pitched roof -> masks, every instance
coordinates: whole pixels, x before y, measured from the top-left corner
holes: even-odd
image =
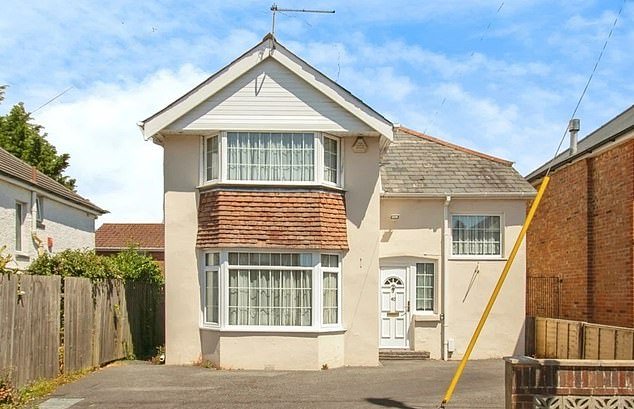
[[[160,131],[222,89],[252,68],[271,57],[298,76],[375,130],[388,140],[392,140],[392,123],[360,99],[303,60],[279,43],[275,37],[270,33],[263,37],[262,41],[188,92],[164,108],[139,123],[145,138],[155,138]]]
[[[101,208],[91,202],[87,199],[79,195],[53,179],[39,171],[33,166],[23,161],[0,147],[0,173],[24,183],[37,188],[86,208],[98,216],[109,212]]]
[[[232,247],[316,249],[341,250],[348,248],[345,204],[343,194],[336,192],[327,192],[316,190],[303,190],[282,192],[268,191],[213,190],[201,193],[199,206],[197,247]]]
[[[612,141],[630,131],[634,130],[634,104],[579,141],[577,147],[577,153],[572,156],[569,148],[559,154],[552,163],[551,171],[569,163],[573,162],[607,143]],[[551,164],[550,160],[526,176],[526,180],[533,181],[544,176],[548,168]]]
[[[381,178],[384,194],[389,195],[419,195],[423,196],[464,195],[482,196],[535,195],[535,190],[512,166],[511,162],[456,145],[403,127],[395,128],[395,139],[381,156]]]
[[[95,246],[97,250],[102,249],[124,249],[132,245],[137,246],[141,249],[164,249],[164,223],[104,223],[95,233]]]

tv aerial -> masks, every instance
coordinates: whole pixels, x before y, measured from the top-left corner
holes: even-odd
[[[275,20],[277,12],[289,12],[306,13],[335,14],[335,10],[325,10],[303,9],[297,9],[281,8],[277,6],[274,2],[270,8],[272,12],[272,27],[271,34],[275,37]]]

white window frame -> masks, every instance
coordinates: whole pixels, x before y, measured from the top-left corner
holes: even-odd
[[[221,174],[222,163],[221,156],[221,143],[222,139],[220,134],[212,134],[206,136],[202,138],[202,155],[201,162],[203,166],[201,168],[201,180],[208,182],[215,182],[221,179]],[[216,164],[217,168],[217,178],[207,180],[207,150],[208,142],[216,136],[218,147],[218,163]]]
[[[341,255],[335,252],[322,252],[319,256],[319,267],[320,287],[322,287],[320,293],[321,308],[320,309],[320,322],[323,328],[340,328],[342,324],[342,276],[341,269],[342,259]],[[323,278],[325,272],[337,274],[337,323],[324,324],[323,307]],[[336,256],[338,257],[338,263],[337,267],[326,267],[321,265],[321,255]]]
[[[206,261],[207,255],[219,252],[207,252],[203,253],[202,262],[202,282],[201,289],[202,311],[203,324],[206,326],[215,327],[219,327],[221,319],[221,304],[220,300],[222,292],[220,272],[221,262],[216,265],[212,264],[208,265]],[[207,272],[216,272],[218,275],[218,295],[217,293],[218,322],[214,322],[208,319],[207,312]]]
[[[345,330],[342,324],[342,280],[341,276],[342,254],[335,252],[323,252],[323,254],[338,255],[339,259],[338,290],[338,324],[322,325],[323,297],[322,284],[323,277],[321,266],[321,251],[295,249],[291,250],[285,249],[227,248],[209,248],[200,250],[199,259],[200,307],[200,315],[199,324],[201,329],[215,330],[229,332],[261,332],[294,333],[340,332]],[[311,326],[284,326],[262,325],[229,325],[229,310],[228,306],[229,294],[229,269],[228,252],[269,253],[279,253],[283,254],[294,253],[310,253],[312,257],[312,266],[304,268],[312,271],[311,279],[313,284],[312,294],[313,306],[312,304]],[[205,311],[205,289],[206,271],[205,260],[206,254],[215,252],[219,253],[221,263],[218,267],[219,275],[219,324],[206,322]],[[275,266],[275,270],[296,270],[302,268],[294,266]],[[264,266],[238,266],[245,269],[259,269]]]
[[[438,265],[434,260],[420,260],[420,261],[416,261],[412,267],[412,284],[413,290],[411,293],[411,299],[413,303],[413,309],[410,305],[413,314],[418,315],[438,315],[438,286],[439,282]],[[431,264],[433,267],[433,289],[432,293],[433,295],[432,310],[419,310],[417,307],[417,264]]]
[[[35,202],[36,210],[36,221],[38,224],[42,224],[44,220],[44,200],[43,196],[37,195],[36,198],[36,204]]]
[[[24,237],[24,228],[26,217],[26,203],[20,201],[16,201],[14,209],[15,213],[15,224],[14,237],[15,243],[14,248],[16,253],[20,254],[24,254],[24,246],[25,242]]]
[[[235,185],[269,185],[292,186],[307,186],[322,185],[337,188],[343,188],[343,138],[321,132],[308,130],[302,131],[296,130],[292,131],[274,130],[241,130],[239,131],[229,130],[202,136],[200,144],[200,158],[199,187],[221,183]],[[253,180],[234,180],[228,178],[228,140],[227,136],[228,132],[254,132],[287,133],[309,133],[313,134],[314,140],[314,155],[313,159],[314,163],[313,174],[314,177],[312,181],[275,181]],[[337,183],[328,182],[324,178],[324,138],[329,138],[337,141],[338,152],[337,165]],[[206,180],[207,158],[207,151],[206,153],[207,140],[214,136],[218,136],[219,150],[219,166],[218,179]]]
[[[459,212],[457,213],[452,213],[449,218],[450,226],[450,241],[449,245],[450,249],[450,259],[463,260],[500,260],[505,258],[505,220],[504,213],[486,212]],[[459,254],[454,254],[453,249],[453,221],[455,216],[492,216],[499,217],[500,223],[500,254],[483,255]]]
[[[342,177],[342,163],[341,156],[342,148],[341,150],[342,139],[331,135],[322,133],[320,139],[322,156],[319,161],[321,166],[320,173],[321,171],[321,177],[325,185],[340,186],[343,184],[341,183]],[[335,140],[337,148],[336,179],[334,183],[325,179],[325,139]]]

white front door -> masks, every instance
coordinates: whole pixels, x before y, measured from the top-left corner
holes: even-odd
[[[407,332],[409,323],[408,319],[407,302],[407,291],[406,268],[381,268],[381,277],[380,300],[381,309],[380,314],[380,348],[406,348],[408,344]]]

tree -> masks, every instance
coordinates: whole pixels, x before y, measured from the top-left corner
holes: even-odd
[[[58,154],[56,148],[46,139],[47,135],[43,130],[42,126],[31,123],[32,118],[25,109],[23,103],[17,103],[8,114],[0,117],[0,146],[15,156],[34,166],[41,172],[74,191],[76,180],[62,174],[69,165],[70,155],[66,153]],[[0,87],[0,102],[3,98],[4,87]]]

